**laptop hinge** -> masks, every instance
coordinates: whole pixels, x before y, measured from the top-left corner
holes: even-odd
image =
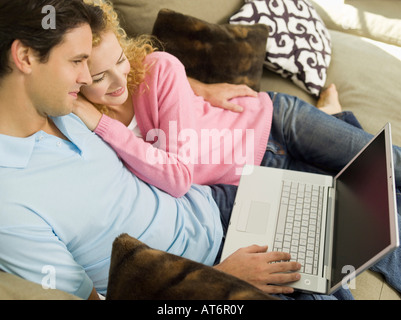
[[[325,248],[324,261],[324,269],[323,276],[327,279],[330,285],[331,279],[332,254],[333,246],[333,231],[334,227],[335,197],[335,187],[329,187],[328,190],[328,207],[327,205],[328,210],[326,224],[326,241],[327,247]]]

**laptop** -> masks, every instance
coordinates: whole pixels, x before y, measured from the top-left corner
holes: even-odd
[[[222,254],[222,260],[238,249],[255,244],[268,245],[269,251],[284,251],[291,253],[291,260],[301,262],[301,279],[288,285],[297,290],[330,295],[342,286],[346,286],[356,276],[399,246],[391,134],[391,127],[389,122],[344,168],[336,177],[310,173],[256,166],[245,165],[240,181]]]

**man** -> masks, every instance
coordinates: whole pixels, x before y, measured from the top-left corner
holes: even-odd
[[[229,186],[206,187],[196,185],[182,198],[176,199],[145,183],[129,173],[113,151],[99,138],[90,132],[78,118],[71,114],[73,104],[81,87],[92,82],[87,65],[87,60],[91,52],[92,36],[91,29],[102,28],[102,16],[96,8],[85,5],[79,0],[5,0],[0,3],[0,246],[0,268],[40,284],[52,277],[50,285],[84,298],[97,298],[97,292],[106,293],[112,241],[122,233],[127,233],[153,247],[210,265],[214,263],[220,247],[223,234],[220,213],[226,225],[236,190]],[[254,246],[240,250],[216,267],[239,277],[270,293],[288,293],[293,289],[280,285],[299,279],[299,273],[280,273],[297,270],[301,267],[295,262],[280,262],[291,258],[287,253],[268,252],[266,247]],[[43,28],[44,10],[47,5],[54,9],[55,28]],[[272,287],[266,283],[280,284]]]

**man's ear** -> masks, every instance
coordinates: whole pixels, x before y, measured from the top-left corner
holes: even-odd
[[[25,46],[20,40],[16,40],[12,43],[11,48],[11,57],[12,61],[11,61],[15,66],[17,69],[24,73],[29,74],[31,73],[32,69],[32,63],[35,59],[35,56],[33,54],[33,50],[29,47]]]

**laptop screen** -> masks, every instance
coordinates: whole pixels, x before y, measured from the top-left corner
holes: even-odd
[[[385,130],[383,130],[349,166],[337,177],[336,186],[336,206],[334,222],[332,276],[332,285],[342,282],[343,277],[361,267],[391,244],[390,227],[388,178],[386,156]]]

